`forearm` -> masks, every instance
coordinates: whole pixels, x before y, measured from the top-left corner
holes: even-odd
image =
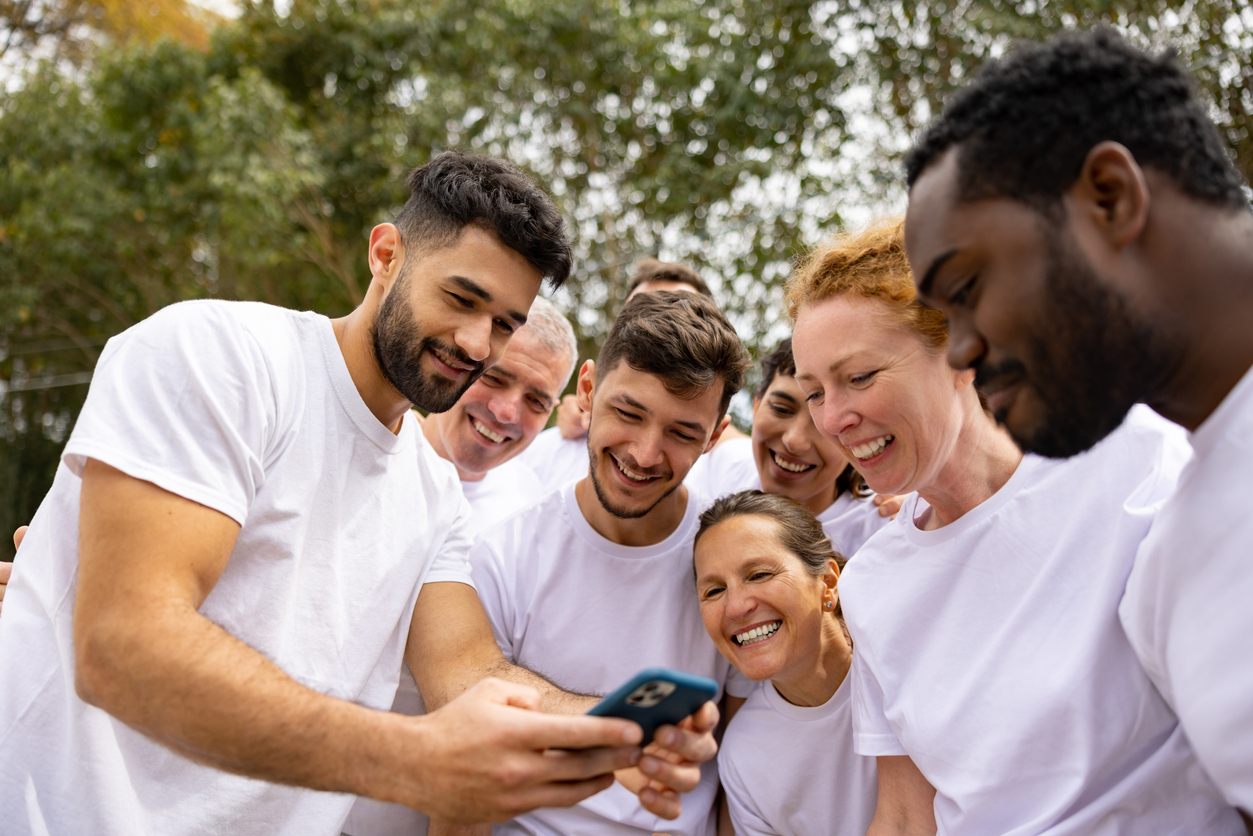
[[[418,724],[323,695],[299,685],[269,660],[196,612],[185,601],[132,603],[123,617],[97,618],[79,634],[76,672],[80,694],[121,721],[188,758],[227,771],[274,782],[402,800],[386,764],[396,762],[389,754],[403,741],[420,746]]]

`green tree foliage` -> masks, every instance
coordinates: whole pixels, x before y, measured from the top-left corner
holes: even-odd
[[[369,228],[391,217],[405,197],[404,174],[439,150],[454,146],[509,156],[546,182],[571,220],[579,260],[575,276],[556,300],[575,315],[584,356],[591,355],[621,302],[632,262],[654,254],[701,268],[752,349],[768,348],[784,331],[778,292],[793,260],[826,229],[902,204],[896,157],[950,92],[1017,37],[1044,37],[1062,27],[1110,21],[1148,45],[1175,44],[1197,72],[1246,175],[1253,170],[1249,53],[1253,14],[1244,0],[1087,0],[1083,2],[923,0],[545,0],[293,0],[279,11],[271,0],[244,0],[238,18],[219,24],[208,42],[178,32],[185,7],[171,0],[139,7],[130,2],[39,4],[0,1],[0,25],[15,50],[81,27],[84,8],[97,20],[75,54],[55,51],[0,94],[0,381],[0,532],[29,519],[47,487],[104,340],[167,304],[189,298],[252,299],[339,315],[360,302],[369,280],[364,255]],[[135,10],[170,12],[164,23],[128,15]]]

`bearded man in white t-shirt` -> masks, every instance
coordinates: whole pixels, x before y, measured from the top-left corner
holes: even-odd
[[[422,431],[434,452],[454,466],[472,513],[470,520],[471,535],[475,537],[502,519],[537,501],[543,495],[537,475],[515,457],[530,444],[546,423],[578,359],[575,338],[571,324],[551,302],[537,296],[529,312],[526,324],[515,333],[501,359],[467,389],[449,411],[429,414],[422,422]],[[428,816],[401,804],[358,798],[342,829],[347,836],[421,836],[428,831]],[[426,710],[414,679],[407,669],[403,668],[392,711],[419,716]]]
[[[1025,451],[1066,458],[1091,448],[1119,425],[1139,401],[1192,431],[1193,459],[1141,547],[1118,612],[1124,629],[1148,675],[1175,712],[1205,769],[1253,828],[1253,559],[1253,519],[1246,499],[1253,456],[1253,225],[1246,181],[1233,165],[1230,149],[1173,54],[1147,55],[1107,29],[1022,48],[985,68],[972,84],[953,98],[910,155],[906,247],[921,297],[945,313],[950,325],[949,363],[972,369],[997,418]]]
[[[561,488],[482,535],[470,554],[475,580],[501,650],[510,661],[539,670],[563,688],[590,694],[607,694],[645,667],[668,667],[715,679],[732,698],[746,697],[751,683],[738,678],[704,631],[695,594],[691,547],[705,499],[685,487],[682,480],[699,457],[716,443],[729,400],[742,384],[748,361],[737,334],[714,304],[699,295],[664,291],[638,295],[625,305],[595,361],[587,361],[579,372],[577,395],[590,416],[587,444],[588,475]],[[619,785],[567,810],[542,809],[495,827],[496,834],[650,834],[658,830],[685,836],[707,836],[713,832],[712,810],[717,788],[716,764],[708,763],[700,786],[683,798],[683,814],[665,823],[641,808],[633,792],[649,798],[657,787],[640,788],[638,774],[621,776]]]
[[[469,512],[452,467],[432,453],[411,418],[411,405],[445,411],[502,354],[545,278],[558,285],[568,274],[571,256],[560,216],[547,196],[507,162],[447,153],[410,174],[411,196],[396,221],[372,230],[368,253],[372,279],[362,306],[338,321],[258,304],[203,301],[172,305],[108,343],[54,483],[23,540],[0,626],[0,802],[6,833],[123,834],[336,834],[355,793],[403,803],[452,820],[499,820],[535,806],[574,803],[612,783],[609,773],[638,762],[639,727],[598,718],[553,716],[536,711],[581,712],[588,703],[503,660],[468,575]],[[433,713],[417,718],[388,713],[403,660],[414,673]],[[696,762],[712,756],[712,706],[672,738],[683,757]],[[697,785],[700,768],[644,756],[638,766],[677,790]],[[677,798],[657,795],[644,800],[666,815],[678,813]]]

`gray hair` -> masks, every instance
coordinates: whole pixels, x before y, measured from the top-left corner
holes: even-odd
[[[575,369],[578,359],[578,349],[575,334],[570,322],[553,303],[542,297],[537,296],[530,309],[526,323],[523,327],[536,338],[548,349],[558,354],[565,353],[569,358],[569,368],[562,380],[560,389],[564,389]]]

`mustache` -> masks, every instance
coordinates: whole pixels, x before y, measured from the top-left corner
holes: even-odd
[[[433,347],[440,353],[468,366],[473,366],[470,372],[470,380],[477,379],[485,370],[485,364],[481,361],[475,361],[457,347],[434,338],[428,338],[426,342],[428,347]]]
[[[975,367],[975,387],[982,392],[994,391],[1007,383],[1017,379],[1022,379],[1027,376],[1025,365],[1019,360],[1011,358],[999,364],[993,365],[982,362]]]

